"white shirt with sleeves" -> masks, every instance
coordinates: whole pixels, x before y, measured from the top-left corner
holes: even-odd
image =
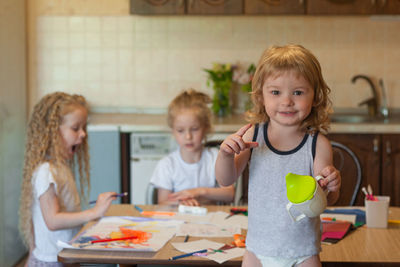
[[[203,187],[213,188],[218,186],[216,181],[215,172],[215,163],[218,152],[218,148],[204,148],[202,152],[201,159],[195,163],[188,163],[183,160],[180,153],[179,148],[159,161],[154,171],[150,182],[157,188],[161,188],[176,192],[192,188]]]
[[[54,184],[55,190],[59,201],[60,211],[64,211],[71,212],[80,211],[80,199],[72,173],[69,167],[65,166],[65,168],[57,169],[58,177],[56,180],[50,170],[50,164],[46,162],[38,166],[34,172],[32,177],[33,193],[32,214],[34,233],[35,247],[33,251],[33,254],[38,260],[48,262],[57,262],[57,254],[62,250],[56,244],[58,240],[66,242],[70,241],[73,236],[77,234],[79,227],[52,231],[47,228],[40,206],[40,196],[46,192],[51,184]]]

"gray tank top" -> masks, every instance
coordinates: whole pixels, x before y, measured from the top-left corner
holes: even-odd
[[[286,210],[287,202],[285,177],[288,172],[303,175],[313,175],[313,161],[315,153],[315,147],[318,133],[313,136],[306,134],[300,144],[294,149],[290,151],[280,151],[274,148],[268,140],[267,131],[268,123],[256,126],[253,140],[255,140],[259,143],[258,147],[253,149],[250,162],[249,171],[248,212],[248,230],[246,242],[247,248],[256,254],[268,257],[275,257],[294,258],[311,255],[315,255],[319,253],[321,249],[320,241],[321,237],[320,221],[319,217],[313,218],[305,218],[297,222],[292,221]],[[292,213],[296,216],[300,214],[292,208]]]

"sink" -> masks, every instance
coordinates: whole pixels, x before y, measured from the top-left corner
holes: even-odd
[[[334,114],[330,117],[332,123],[369,123],[376,122],[380,119],[369,117],[371,116],[360,114]],[[383,118],[382,121],[383,123]]]
[[[355,124],[359,123],[359,124],[363,123],[386,124],[400,124],[400,114],[392,114],[387,118],[386,119],[382,117],[370,117],[369,115],[365,114],[347,114],[335,113],[337,114],[332,114],[330,118],[332,123],[344,123]]]

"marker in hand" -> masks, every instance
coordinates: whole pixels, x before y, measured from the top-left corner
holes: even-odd
[[[113,195],[113,197],[124,197],[128,195],[128,192],[126,192],[122,193]],[[92,200],[94,201],[90,201],[89,204],[95,204],[97,200]]]

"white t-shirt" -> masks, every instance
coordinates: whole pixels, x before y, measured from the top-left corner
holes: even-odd
[[[183,160],[180,154],[179,148],[159,161],[154,171],[150,182],[157,188],[162,188],[176,192],[188,189],[200,187],[206,187],[213,188],[218,186],[216,181],[215,172],[215,163],[218,152],[218,148],[205,148],[202,152],[201,159],[195,163],[188,163]]]
[[[48,229],[44,220],[40,206],[39,197],[48,190],[50,184],[54,184],[55,190],[59,201],[60,211],[67,211],[69,212],[80,211],[80,199],[72,173],[68,165],[61,169],[57,169],[57,173],[61,174],[56,176],[58,177],[56,182],[50,170],[50,165],[46,162],[38,166],[34,172],[32,177],[33,193],[32,215],[33,221],[35,246],[33,254],[38,260],[48,262],[57,262],[57,255],[62,249],[56,246],[57,240],[60,240],[66,242],[70,241],[73,236],[77,234],[79,227],[67,229],[52,231]]]

